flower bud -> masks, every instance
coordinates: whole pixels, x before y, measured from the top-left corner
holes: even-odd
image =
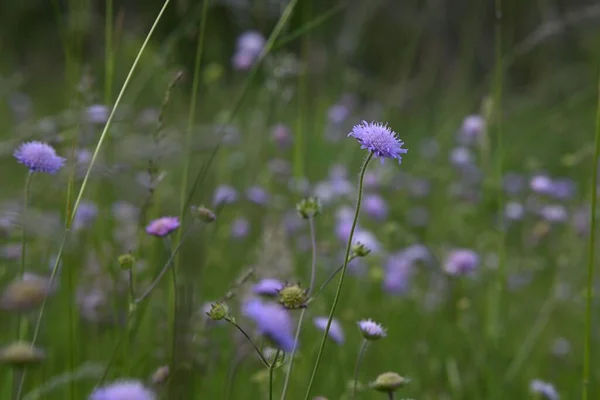
[[[28,311],[34,309],[42,304],[44,300],[52,291],[48,279],[37,278],[26,278],[12,282],[5,289],[0,298],[0,309],[11,311]]]
[[[321,210],[321,204],[318,198],[313,197],[309,197],[300,201],[297,205],[296,208],[298,212],[302,217],[302,218],[307,219],[312,218],[320,214]]]
[[[128,254],[123,254],[118,257],[118,262],[121,268],[121,269],[126,270],[132,269],[135,263],[135,258],[132,254],[126,253]]]
[[[286,309],[294,309],[305,308],[308,298],[307,294],[307,290],[303,289],[297,284],[286,284],[278,293],[279,299],[279,303],[283,305]]]
[[[217,302],[213,303],[212,302],[210,311],[207,312],[208,317],[212,320],[217,321],[225,319],[229,316],[229,311],[228,307],[225,303],[221,302]]]
[[[375,381],[370,384],[370,388],[383,392],[393,392],[409,383],[409,379],[405,378],[394,372],[386,372],[378,376]]]
[[[24,367],[41,363],[45,358],[45,352],[42,350],[32,346],[29,342],[18,341],[20,342],[15,342],[7,346],[0,350],[0,363],[8,364],[14,367]]]
[[[215,221],[217,217],[216,216],[214,212],[207,208],[201,205],[202,206],[192,206],[191,211],[193,217],[203,222],[207,223],[211,223]]]
[[[353,258],[366,257],[371,251],[372,250],[368,249],[363,243],[357,242],[351,246],[351,257]]]

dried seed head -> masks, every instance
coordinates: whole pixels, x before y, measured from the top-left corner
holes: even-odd
[[[314,197],[310,197],[300,201],[297,205],[296,208],[298,212],[302,217],[302,218],[307,219],[312,218],[320,214],[321,210],[321,204],[319,199]]]
[[[41,363],[45,358],[45,352],[39,348],[33,347],[30,343],[19,341],[20,342],[15,342],[7,346],[0,350],[0,363],[8,364],[14,367],[25,367]]]
[[[169,377],[169,366],[162,366],[157,369],[153,374],[151,380],[153,385],[160,385],[164,383]]]
[[[191,211],[192,214],[194,218],[198,219],[200,221],[207,223],[211,223],[215,221],[217,217],[213,211],[201,205],[202,206],[192,206]]]
[[[8,285],[5,289],[0,299],[0,308],[5,310],[14,311],[29,311],[41,305],[47,295],[51,292],[49,283],[45,278],[32,277],[15,281]]]

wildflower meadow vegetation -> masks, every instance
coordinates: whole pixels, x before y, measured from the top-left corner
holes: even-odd
[[[399,399],[427,400],[600,399],[600,338],[595,220],[600,144],[600,2],[584,0],[528,1],[255,0],[49,0],[0,4],[0,377],[0,400]]]

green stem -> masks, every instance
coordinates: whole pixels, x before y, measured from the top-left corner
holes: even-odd
[[[268,367],[270,366],[270,363],[266,359],[261,351],[258,347],[252,340],[249,336],[235,321],[228,319],[228,321],[238,329],[251,344],[259,356],[264,365]]]
[[[592,346],[592,309],[594,274],[595,242],[596,220],[597,191],[598,173],[598,162],[600,155],[600,84],[599,82],[596,121],[595,144],[595,149],[592,174],[591,190],[592,194],[591,201],[590,224],[590,232],[588,246],[587,283],[586,290],[586,302],[584,344],[583,389],[582,400],[589,400],[589,387],[591,370]]]
[[[113,36],[113,0],[106,0],[105,21],[105,99],[104,101],[107,106],[111,104],[112,88],[112,84],[114,72]]]
[[[357,358],[354,372],[353,381],[353,388],[351,398],[351,400],[353,400],[356,398],[358,382],[359,369],[365,352],[368,344],[368,340],[364,339],[363,338]]]
[[[278,349],[275,354],[274,358],[272,362],[269,366],[269,400],[273,400],[273,378],[275,367],[278,361],[279,355],[281,350],[279,349]]]
[[[297,345],[299,338],[306,311],[307,308],[303,308],[300,315],[294,341],[294,345],[290,357],[290,361],[287,368],[282,392],[281,396],[281,400],[284,400],[286,395],[292,371],[294,361],[297,349]],[[316,275],[316,258],[317,254],[316,247],[316,236],[313,217],[311,215],[308,219],[310,230],[311,246],[312,250],[311,263],[311,273],[310,282],[308,290],[308,296],[310,296],[314,287]]]
[[[26,229],[27,223],[27,218],[29,195],[32,177],[33,177],[34,173],[30,171],[27,175],[24,188],[23,209],[21,217],[22,230],[21,239],[21,249],[18,279],[22,280],[25,274],[26,252],[26,237],[27,233]],[[24,320],[21,313],[19,315],[17,327],[17,340],[22,339],[23,332],[22,328]]]
[[[394,400],[395,398],[395,393],[393,391],[389,391],[387,394],[388,396],[388,400]]]
[[[305,396],[305,400],[309,399],[310,394],[318,369],[334,315],[341,293],[347,269],[351,247],[355,229],[357,224],[363,193],[364,176],[369,163],[373,157],[373,153],[369,153],[362,167],[360,174],[357,200],[355,213],[352,224],[344,258],[344,263],[336,292],[326,327],[317,356],[317,360],[316,360]]]
[[[307,304],[309,304],[313,302],[333,279],[337,274],[343,270],[344,266],[342,263],[333,273],[330,274],[330,275],[325,281],[319,288],[316,292],[307,302]],[[348,261],[349,264],[354,258],[355,260],[356,256],[351,256]]]

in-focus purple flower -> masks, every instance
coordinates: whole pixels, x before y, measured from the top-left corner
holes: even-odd
[[[548,177],[544,175],[536,175],[531,179],[530,183],[530,187],[535,193],[547,195],[545,194],[551,194],[553,190],[553,184],[552,180]]]
[[[166,216],[154,220],[150,222],[146,228],[146,232],[151,235],[159,237],[164,237],[168,235],[180,227],[180,222],[178,217]]]
[[[486,125],[485,119],[480,115],[470,115],[464,118],[463,122],[458,134],[458,139],[461,144],[470,145],[476,142],[483,133],[485,129]]]
[[[542,399],[549,400],[559,400],[560,396],[552,384],[543,381],[538,379],[536,379],[530,382],[530,390],[533,394],[540,395]]]
[[[248,220],[241,217],[236,219],[232,222],[231,229],[231,234],[233,238],[240,239],[245,237],[249,234],[250,230],[250,224]]]
[[[449,274],[455,276],[468,275],[474,272],[480,263],[480,259],[477,253],[471,250],[465,249],[459,249],[451,252],[446,258],[444,265],[444,270]]]
[[[370,319],[365,320],[358,321],[358,326],[365,339],[370,340],[378,340],[387,336],[386,329],[380,324],[375,322]]]
[[[31,172],[42,172],[52,174],[54,174],[62,168],[65,162],[65,159],[57,155],[53,147],[45,143],[37,141],[32,141],[21,144],[15,151],[13,155],[14,155],[18,162],[28,167]]]
[[[138,381],[130,380],[124,380],[122,381],[118,381],[102,387],[95,389],[90,396],[88,400],[155,400],[156,398],[155,394]]]
[[[246,197],[252,202],[259,205],[265,205],[269,202],[270,198],[269,193],[263,188],[259,186],[253,186],[248,188],[246,192]]]
[[[343,344],[345,339],[343,331],[341,326],[339,322],[335,319],[332,319],[328,336],[338,344]],[[328,317],[315,317],[313,320],[314,325],[320,330],[325,331],[327,326]]]
[[[556,223],[565,222],[568,217],[568,213],[565,207],[561,205],[544,205],[539,211],[542,218],[549,222]]]
[[[291,352],[295,346],[295,342],[293,334],[293,321],[288,311],[279,304],[270,302],[264,302],[258,299],[252,299],[243,304],[243,314],[253,320],[260,334],[271,341],[278,348],[286,352]]]
[[[366,214],[370,217],[376,220],[381,221],[386,219],[388,215],[388,208],[387,204],[383,198],[379,195],[375,194],[367,194],[364,198],[363,208]]]
[[[284,287],[284,283],[277,279],[271,278],[263,278],[253,286],[252,291],[257,295],[265,296],[270,297],[276,297],[281,289]]]
[[[390,129],[386,124],[375,122],[368,123],[364,121],[360,124],[356,125],[348,136],[353,137],[361,144],[361,148],[369,150],[376,158],[380,158],[382,163],[387,158],[397,159],[400,164],[402,160],[402,155],[409,151],[401,146],[405,143],[398,138],[397,134]]]
[[[237,201],[238,195],[237,191],[232,187],[228,185],[220,185],[215,191],[213,198],[213,206],[216,206],[224,204],[229,204],[233,203]]]

